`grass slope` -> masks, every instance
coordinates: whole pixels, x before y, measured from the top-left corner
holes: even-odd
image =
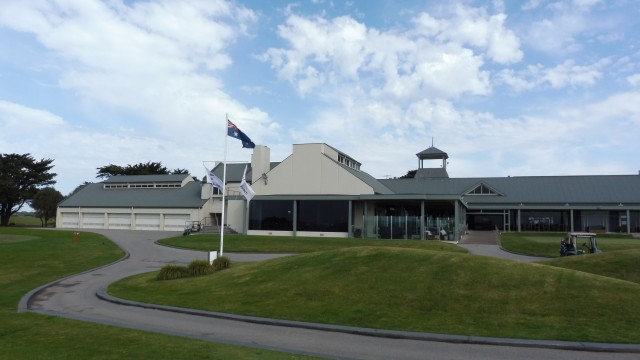
[[[31,215],[19,214],[13,214],[10,219],[9,224],[13,226],[24,227],[41,227],[42,223],[40,219],[35,216]],[[51,219],[48,223],[48,227],[55,227],[55,219]]]
[[[552,257],[559,257],[560,245],[560,240],[567,234],[563,233],[517,232],[501,233],[501,246],[508,251],[525,255]],[[622,250],[640,249],[640,240],[629,235],[611,234],[600,234],[598,237],[598,245],[604,252]]]
[[[0,359],[160,359],[301,359],[306,357],[257,349],[242,348],[230,345],[211,343],[60,318],[30,313],[15,313],[21,297],[33,288],[56,279],[119,259],[123,254],[122,250],[100,235],[82,232],[78,245],[74,245],[72,232],[10,228],[0,228]]]
[[[113,295],[146,302],[258,316],[378,328],[501,337],[636,343],[640,343],[640,315],[635,304],[640,300],[640,285],[564,269],[478,256],[410,249],[365,247],[344,249],[300,255],[251,264],[235,265],[230,269],[206,277],[167,281],[157,281],[154,274],[141,274],[112,285],[109,290]]]
[[[251,235],[230,234],[224,236],[224,252],[231,252],[287,253],[300,253],[366,246],[411,248],[466,253],[466,249],[453,244],[436,241],[367,239],[345,238],[315,237],[262,236]],[[218,250],[220,246],[220,234],[195,234],[187,236],[182,236],[159,240],[161,244],[206,251]]]
[[[640,284],[640,249],[634,249],[632,250],[624,250],[612,251],[596,254],[558,258],[540,261],[540,264],[576,270],[632,282]]]

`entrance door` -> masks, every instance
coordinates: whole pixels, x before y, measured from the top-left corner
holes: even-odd
[[[497,227],[500,231],[504,229],[504,214],[467,214],[467,222],[469,230],[484,230],[482,231],[495,230]]]

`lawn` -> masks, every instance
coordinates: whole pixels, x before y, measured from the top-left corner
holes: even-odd
[[[229,234],[224,236],[224,252],[283,253],[302,253],[364,246],[409,248],[466,253],[466,249],[453,244],[436,241],[371,239],[342,238],[322,237],[298,237],[243,235],[238,234]],[[208,251],[219,250],[220,244],[220,234],[194,234],[192,235],[163,239],[158,242],[167,245],[191,249]]]
[[[611,251],[595,254],[557,258],[539,261],[540,264],[576,270],[632,282],[640,284],[640,248],[635,249]]]
[[[464,254],[416,249],[359,247],[303,254],[259,263],[241,264],[209,276],[159,282],[153,273],[138,275],[112,285],[109,290],[112,295],[146,302],[256,316],[376,328],[481,336],[599,342],[640,343],[640,315],[636,305],[640,300],[640,285],[572,270]]]
[[[560,242],[566,233],[513,232],[501,233],[501,245],[505,250],[525,255],[552,257],[559,257]],[[640,238],[634,238],[630,235],[610,234],[598,234],[598,245],[604,252],[620,250],[640,249]]]
[[[123,252],[111,242],[100,235],[84,232],[78,244],[74,246],[72,232],[10,228],[0,228],[0,358],[11,359],[118,359],[126,358],[159,359],[218,359],[222,358],[263,359],[301,359],[306,357],[257,349],[244,348],[223,344],[218,344],[67,319],[30,313],[16,313],[19,300],[24,294],[40,285],[62,277],[117,260],[123,256]]]
[[[40,219],[33,215],[19,213],[11,216],[9,224],[13,226],[24,227],[41,227],[42,223]],[[48,227],[55,227],[55,219],[51,219],[48,223]]]

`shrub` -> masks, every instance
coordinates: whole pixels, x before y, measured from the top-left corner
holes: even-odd
[[[210,274],[215,271],[214,267],[206,260],[193,260],[188,266],[188,272],[189,276],[198,276]]]
[[[205,260],[193,260],[187,267],[173,264],[168,264],[163,267],[158,274],[157,279],[160,280],[169,280],[210,274],[216,271],[229,268],[231,263],[228,257],[221,256],[214,260],[212,264]]]
[[[158,280],[168,280],[177,279],[185,277],[189,275],[189,271],[186,267],[177,265],[167,264],[160,271],[157,277]]]
[[[231,264],[231,262],[229,258],[225,256],[220,256],[213,261],[213,267],[216,271],[224,269],[229,268]]]

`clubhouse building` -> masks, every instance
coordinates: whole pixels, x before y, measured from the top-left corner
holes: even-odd
[[[270,162],[270,148],[257,145],[248,164],[227,164],[227,189],[224,224],[240,233],[271,235],[399,239],[436,239],[457,240],[468,230],[533,231],[560,232],[575,231],[640,233],[640,175],[544,176],[468,178],[450,178],[446,169],[448,154],[432,146],[416,154],[419,166],[413,178],[377,179],[360,170],[361,163],[344,153],[324,143],[294,144],[292,154],[280,162]],[[56,223],[58,228],[79,229],[122,229],[180,231],[196,223],[205,227],[221,223],[222,195],[212,191],[212,185],[184,175],[115,176],[103,182],[87,185],[59,204]],[[238,190],[246,166],[246,178],[257,195],[248,203]],[[223,178],[223,165],[219,164],[212,170],[219,178]]]

